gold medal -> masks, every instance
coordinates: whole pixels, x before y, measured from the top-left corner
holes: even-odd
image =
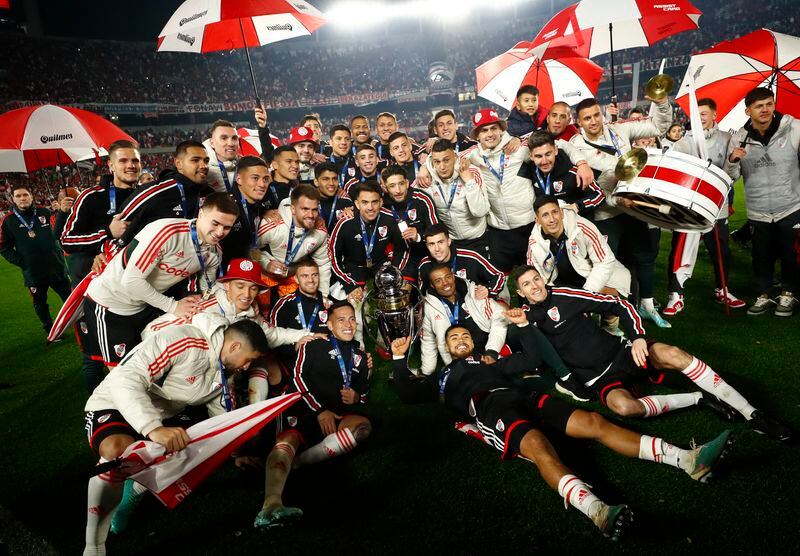
[[[373,263],[371,259],[368,259],[366,262],[366,266],[369,270],[370,269],[373,267]]]
[[[211,289],[207,289],[203,294],[202,297],[203,301],[206,301],[211,297],[212,293]]]
[[[37,237],[36,236],[36,234],[33,230],[29,230],[28,233],[28,237],[33,238]]]

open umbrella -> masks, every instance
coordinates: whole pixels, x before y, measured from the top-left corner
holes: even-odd
[[[584,0],[564,9],[552,18],[532,41],[534,52],[541,57],[546,50],[552,57],[562,58],[571,54],[586,57],[592,57],[607,53],[611,53],[612,94],[615,94],[614,73],[614,51],[628,48],[649,46],[662,39],[681,32],[698,28],[698,21],[702,13],[686,0],[673,0],[666,2],[659,0],[616,0],[612,3],[605,0]]]
[[[128,140],[135,143],[134,139],[108,120],[92,112],[76,108],[49,104],[26,107],[10,111],[0,115],[0,172],[31,172],[42,168],[71,163],[106,154],[105,149],[113,142],[119,140]]]
[[[603,72],[602,68],[585,58],[572,56],[560,59],[540,58],[531,51],[532,42],[520,42],[511,49],[482,64],[476,70],[478,96],[486,99],[510,110],[514,102],[517,90],[523,85],[529,84],[537,87],[540,92],[540,105],[549,106],[556,102],[562,101],[574,106],[583,99],[595,96]]]
[[[676,99],[685,112],[689,113],[689,83],[692,78],[699,98],[710,97],[716,101],[718,124],[721,129],[738,129],[746,123],[747,117],[744,111],[744,98],[751,89],[763,86],[774,91],[777,111],[800,117],[800,38],[775,32],[768,29],[761,29],[737,39],[722,42],[706,50],[692,56]]]
[[[201,53],[244,48],[254,91],[257,106],[261,106],[258,91],[248,48],[260,46],[299,36],[308,35],[327,22],[323,14],[303,0],[186,0],[176,11],[159,34],[157,50]]]

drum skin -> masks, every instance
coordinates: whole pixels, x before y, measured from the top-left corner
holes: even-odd
[[[648,157],[645,165],[636,177],[631,180],[618,182],[613,195],[657,206],[651,207],[639,204],[630,208],[617,204],[619,209],[639,219],[661,228],[685,232],[706,232],[712,229],[729,193],[733,181],[722,169],[699,158],[672,150],[646,149]],[[666,207],[670,208],[665,215]]]

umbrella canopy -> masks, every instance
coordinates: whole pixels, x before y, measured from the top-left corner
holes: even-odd
[[[751,89],[758,87],[771,88],[775,93],[777,111],[800,117],[800,38],[765,29],[761,29],[737,39],[722,42],[709,49],[692,56],[676,99],[685,112],[689,113],[689,83],[693,80],[698,98],[710,97],[717,103],[717,120],[721,130],[738,129],[745,124],[748,118],[744,111],[744,98]]]
[[[535,85],[540,91],[539,101],[542,106],[549,106],[556,102],[562,101],[574,106],[583,99],[595,96],[603,72],[602,68],[585,58],[571,57],[560,59],[541,59],[531,51],[532,42],[520,42],[511,49],[495,57],[481,65],[476,70],[478,96],[486,99],[510,110],[514,103],[517,90],[523,85]]]
[[[0,172],[28,172],[60,164],[67,164],[107,154],[104,149],[116,140],[127,140],[136,143],[134,139],[108,120],[92,112],[76,108],[46,104],[27,107],[10,111],[0,115],[0,127],[3,131],[0,141]]]

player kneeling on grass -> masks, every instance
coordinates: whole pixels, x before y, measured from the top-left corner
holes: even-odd
[[[138,439],[147,438],[164,446],[168,452],[176,452],[186,447],[190,439],[183,428],[164,426],[164,420],[176,416],[188,406],[206,406],[211,417],[231,409],[227,387],[229,375],[247,369],[251,362],[267,352],[268,348],[263,329],[250,320],[242,320],[228,326],[228,320],[216,315],[199,315],[194,317],[192,325],[173,326],[158,332],[134,348],[94,391],[86,405],[85,426],[90,447],[100,456],[100,463],[116,459]],[[126,473],[119,468],[89,479],[85,555],[105,554],[105,544],[112,516],[121,499]]]
[[[619,415],[629,417],[653,417],[672,410],[698,405],[709,408],[728,420],[734,420],[737,412],[743,414],[755,431],[784,442],[792,437],[791,429],[754,407],[705,363],[677,347],[663,343],[646,341],[640,317],[630,303],[620,298],[568,287],[549,287],[535,268],[528,266],[517,269],[515,281],[518,294],[527,300],[527,319],[542,331],[573,373],[572,378],[593,390],[603,403]],[[654,395],[637,398],[631,392],[634,382],[648,376],[647,367],[658,372],[669,371],[681,373],[705,392]],[[619,338],[602,331],[589,315],[593,313],[618,316],[631,339]]]
[[[268,528],[300,518],[303,512],[300,508],[283,506],[282,494],[288,475],[293,466],[317,463],[351,451],[369,436],[372,427],[368,418],[358,413],[358,408],[365,402],[369,387],[369,373],[367,357],[354,340],[356,328],[355,310],[347,301],[338,301],[328,308],[328,327],[331,333],[329,339],[317,339],[303,345],[298,353],[294,369],[294,386],[302,395],[305,405],[297,404],[282,416],[284,427],[267,459],[264,504],[253,525]],[[295,460],[295,454],[302,445],[306,447]]]
[[[659,438],[639,434],[611,423],[599,414],[578,409],[557,398],[539,392],[520,389],[512,379],[525,371],[532,371],[542,361],[536,349],[535,337],[522,309],[511,309],[503,313],[507,319],[519,327],[523,352],[513,354],[490,365],[473,355],[474,345],[469,331],[461,325],[452,325],[446,333],[447,348],[453,360],[436,375],[418,378],[412,377],[405,360],[410,338],[395,340],[392,344],[395,383],[405,392],[404,400],[424,401],[438,398],[460,414],[473,418],[484,441],[500,451],[504,460],[517,456],[532,461],[547,484],[571,504],[591,519],[605,536],[617,539],[632,520],[632,513],[626,504],[610,506],[595,496],[589,486],[572,473],[561,461],[540,427],[545,425],[570,437],[594,440],[625,456],[663,463],[683,470],[695,480],[705,480],[730,443],[730,431],[726,431],[708,443],[690,450],[681,449]]]

